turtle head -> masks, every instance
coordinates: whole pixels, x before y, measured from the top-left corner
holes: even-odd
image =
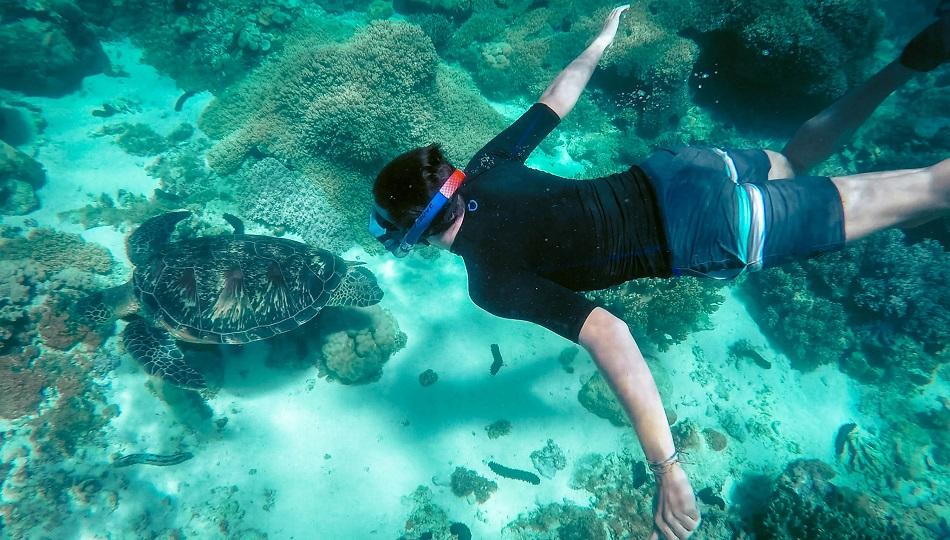
[[[365,307],[377,304],[383,296],[383,292],[372,272],[363,266],[363,263],[346,261],[349,267],[347,272],[331,299],[328,305],[339,305]]]
[[[80,299],[70,307],[71,318],[84,325],[94,328],[101,328],[111,323],[118,317],[127,316],[134,312],[136,304],[131,293],[131,288],[130,284],[126,284],[93,293]]]

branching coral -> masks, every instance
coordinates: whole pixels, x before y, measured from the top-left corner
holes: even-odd
[[[625,321],[637,337],[647,337],[663,350],[671,344],[683,341],[689,333],[703,328],[708,322],[708,316],[716,311],[724,300],[717,284],[705,282],[694,278],[672,279],[640,279],[631,281],[610,289],[588,293],[590,298],[603,304],[610,311]]]
[[[888,375],[893,381],[927,384],[940,364],[939,352],[950,339],[950,256],[937,241],[929,240],[908,244],[902,231],[890,230],[875,235],[843,251],[751,275],[746,283],[755,291],[750,297],[761,312],[759,323],[789,354],[797,367],[807,367],[830,361],[842,361],[842,367],[863,380],[873,381]]]
[[[787,266],[750,274],[744,283],[749,287],[749,297],[757,308],[756,320],[766,333],[784,349],[791,359],[793,367],[803,370],[809,370],[823,364],[839,361],[853,341],[853,335],[848,323],[846,312],[840,303],[813,294],[809,289],[806,273],[798,264]]]

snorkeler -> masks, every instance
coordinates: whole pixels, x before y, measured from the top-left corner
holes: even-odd
[[[435,144],[411,150],[388,163],[378,175],[373,190],[375,204],[369,230],[396,256],[404,256],[418,243],[436,245],[464,258],[472,301],[494,315],[537,323],[586,348],[629,416],[658,484],[653,538],[686,539],[697,529],[701,519],[692,487],[680,463],[660,397],[649,369],[626,324],[577,292],[608,287],[639,277],[703,276],[725,278],[838,249],[852,241],[893,226],[905,226],[950,214],[950,158],[927,168],[836,177],[804,176],[805,171],[831,154],[838,142],[858,127],[887,96],[919,72],[934,69],[950,57],[950,14],[944,14],[909,43],[900,58],[803,125],[781,152],[694,147],[658,151],[641,164],[620,173],[588,181],[569,180],[524,166],[525,159],[573,108],[606,48],[614,41],[621,15],[629,6],[614,8],[594,42],[561,72],[529,110],[477,152],[463,171],[453,167]]]

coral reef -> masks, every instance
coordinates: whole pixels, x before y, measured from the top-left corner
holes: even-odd
[[[658,20],[652,17],[645,4],[633,5],[625,15],[614,42],[605,54],[602,63],[605,70],[599,81],[609,92],[624,92],[627,97],[624,109],[617,111],[621,117],[630,117],[635,111],[634,121],[641,135],[654,136],[664,130],[676,127],[690,104],[688,82],[699,57],[699,46],[693,41],[663,27]],[[608,11],[604,10],[583,20],[573,27],[572,31],[580,31],[595,35]]]
[[[426,387],[430,386],[434,384],[438,381],[438,375],[433,369],[427,369],[420,373],[418,378],[421,386]]]
[[[376,380],[381,374],[383,365],[391,356],[405,345],[406,337],[399,329],[395,320],[390,313],[377,306],[366,308],[354,308],[342,309],[326,308],[318,317],[316,323],[319,334],[321,357],[320,367],[335,379],[347,384],[367,383]]]
[[[682,451],[690,451],[701,447],[702,434],[698,426],[691,419],[684,419],[673,425],[671,431],[676,448]]]
[[[160,154],[179,144],[186,142],[191,138],[194,132],[194,127],[186,123],[182,123],[166,135],[161,135],[155,132],[149,125],[140,123],[120,123],[103,126],[96,132],[94,136],[115,136],[114,142],[121,148],[128,153],[135,156],[150,156]]]
[[[42,397],[42,391],[49,382],[46,374],[32,368],[39,355],[39,351],[35,348],[27,348],[25,351],[7,355],[0,355],[0,418],[13,419],[36,412]]]
[[[109,61],[93,31],[87,26],[84,13],[72,3],[67,1],[47,1],[21,2],[13,0],[4,0],[0,5],[0,48],[4,53],[0,58],[0,86],[32,95],[51,96],[60,96],[77,89],[84,77],[109,69]]]
[[[604,455],[590,454],[579,459],[576,464],[572,474],[571,487],[589,492],[594,513],[593,531],[605,527],[609,533],[608,538],[647,538],[653,530],[652,502],[654,485],[650,482],[643,482],[630,473],[638,463],[628,450],[622,452]]]
[[[208,134],[220,139],[208,154],[209,162],[216,171],[229,174],[252,156],[270,156],[307,176],[324,190],[332,206],[345,216],[344,230],[364,231],[369,180],[383,162],[414,146],[440,140],[454,160],[467,158],[502,127],[500,118],[457,71],[439,65],[432,43],[418,26],[379,20],[364,28],[345,44],[327,44],[318,38],[285,49],[278,61],[264,65],[244,83],[226,91],[206,109],[199,123]]]
[[[274,228],[275,233],[291,232],[298,235],[310,244],[338,253],[347,250],[353,243],[353,236],[345,227],[345,221],[341,213],[328,203],[326,193],[315,183],[299,173],[292,171],[273,158],[265,158],[231,177],[239,208],[242,215]]]
[[[799,460],[790,463],[771,487],[771,492],[763,499],[760,491],[756,496],[761,500],[768,501],[767,505],[759,511],[750,513],[745,525],[757,538],[770,539],[819,538],[870,539],[902,539],[910,537],[926,537],[913,535],[920,532],[910,521],[902,519],[898,509],[889,507],[873,493],[859,493],[832,483],[835,473],[829,466],[817,460]]]
[[[680,2],[652,1],[648,8],[668,30],[693,37],[700,46],[702,53],[695,67],[695,72],[714,74],[697,89],[697,102],[727,108],[730,115],[747,116],[782,106],[791,117],[796,107],[811,103],[819,106],[840,96],[862,77],[884,27],[884,17],[875,3],[858,0],[842,0],[831,2],[820,0],[687,0]],[[798,114],[807,115],[810,108],[806,106]]]
[[[12,349],[28,345],[33,337],[33,319],[30,308],[41,283],[46,280],[46,271],[44,267],[32,261],[26,260],[1,260],[0,265],[0,333],[0,352],[6,352]]]
[[[928,384],[941,362],[941,352],[950,340],[950,254],[936,241],[930,239],[908,244],[902,231],[890,230],[872,236],[843,251],[749,275],[746,285],[761,327],[790,357],[795,368],[808,369],[823,363],[840,362],[841,369],[866,382],[888,381],[900,384]]]
[[[491,494],[497,490],[497,483],[487,479],[479,475],[475,471],[459,466],[453,472],[451,476],[451,489],[454,494],[459,497],[471,497],[480,504],[487,501]]]
[[[58,231],[46,228],[34,229],[25,236],[0,237],[0,254],[5,259],[29,259],[43,266],[46,271],[55,272],[69,268],[74,268],[85,272],[105,274],[111,271],[113,259],[107,250],[98,245],[87,243],[78,235]]]
[[[191,143],[179,146],[158,157],[146,166],[146,173],[160,181],[161,189],[156,191],[156,198],[161,198],[160,192],[171,199],[202,204],[217,198],[225,198],[226,194],[218,192],[218,187],[215,182],[216,178],[207,167],[204,156],[207,150],[207,142],[200,138],[194,138]]]
[[[492,423],[485,427],[489,439],[496,439],[509,434],[511,432],[512,426],[510,421],[504,419],[500,419]]]
[[[793,367],[802,370],[810,370],[822,364],[838,361],[852,342],[853,336],[848,324],[846,312],[841,304],[829,299],[815,296],[809,292],[807,274],[800,265],[793,264],[750,274],[744,283],[754,287],[754,292],[749,295],[758,311],[755,318],[766,334],[789,355]]]
[[[718,452],[722,451],[727,447],[728,439],[726,435],[712,428],[704,428],[702,433],[708,447],[714,451]]]
[[[411,506],[411,511],[406,519],[403,533],[398,540],[413,540],[424,537],[427,533],[434,540],[448,540],[452,538],[449,531],[450,525],[447,512],[433,501],[433,493],[427,486],[419,485],[410,496],[403,497],[403,504]]]
[[[709,322],[708,316],[716,311],[724,300],[718,284],[689,277],[674,279],[637,279],[609,289],[587,293],[588,297],[602,305],[627,323],[636,338],[649,338],[662,351],[672,344],[682,342],[690,332],[705,328]]]
[[[882,446],[875,435],[861,428],[856,423],[847,423],[840,427],[835,440],[835,454],[837,461],[853,472],[859,472],[871,476],[879,476],[883,474],[887,465]]]
[[[145,61],[173,77],[182,88],[218,90],[239,79],[256,66],[268,55],[281,48],[284,42],[299,32],[304,33],[308,30],[297,23],[302,9],[296,0],[254,0],[247,2],[230,2],[226,0],[204,0],[200,2],[165,2],[148,0],[105,2],[98,0],[76,0],[90,18],[113,31],[129,35],[135,44],[143,49]]]
[[[0,214],[15,215],[23,215],[39,208],[39,203],[35,195],[35,191],[44,185],[46,179],[45,171],[41,164],[4,142],[0,141]]]
[[[625,412],[600,372],[596,372],[587,379],[578,393],[578,400],[584,408],[596,415],[609,421],[614,425],[620,427],[630,426]]]
[[[566,500],[562,503],[552,503],[541,506],[527,514],[519,517],[506,525],[504,532],[506,537],[519,539],[544,540],[580,539],[589,540],[607,540],[611,538],[605,520],[599,516],[594,509],[579,506]]]
[[[102,226],[116,226],[124,224],[137,226],[149,218],[164,213],[180,209],[182,205],[180,201],[174,198],[170,199],[163,197],[157,189],[154,198],[135,194],[119,188],[116,199],[105,193],[100,194],[95,202],[78,209],[60,212],[59,216],[71,223],[80,224],[87,229]]]
[[[566,458],[560,447],[554,443],[553,439],[548,439],[545,446],[543,448],[531,452],[530,456],[532,463],[537,471],[545,478],[552,479],[557,472],[564,469],[567,464]]]

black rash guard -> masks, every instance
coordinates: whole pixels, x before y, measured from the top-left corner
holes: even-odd
[[[571,180],[526,167],[523,161],[561,120],[555,112],[544,104],[536,103],[509,127],[494,138],[475,155],[465,169],[467,178],[459,192],[467,204],[464,219],[450,250],[463,258],[468,274],[470,296],[476,305],[497,316],[537,323],[576,343],[582,326],[596,304],[577,292],[604,288],[640,277],[665,277],[671,275],[670,260],[652,184],[637,166],[618,174],[591,180]]]

